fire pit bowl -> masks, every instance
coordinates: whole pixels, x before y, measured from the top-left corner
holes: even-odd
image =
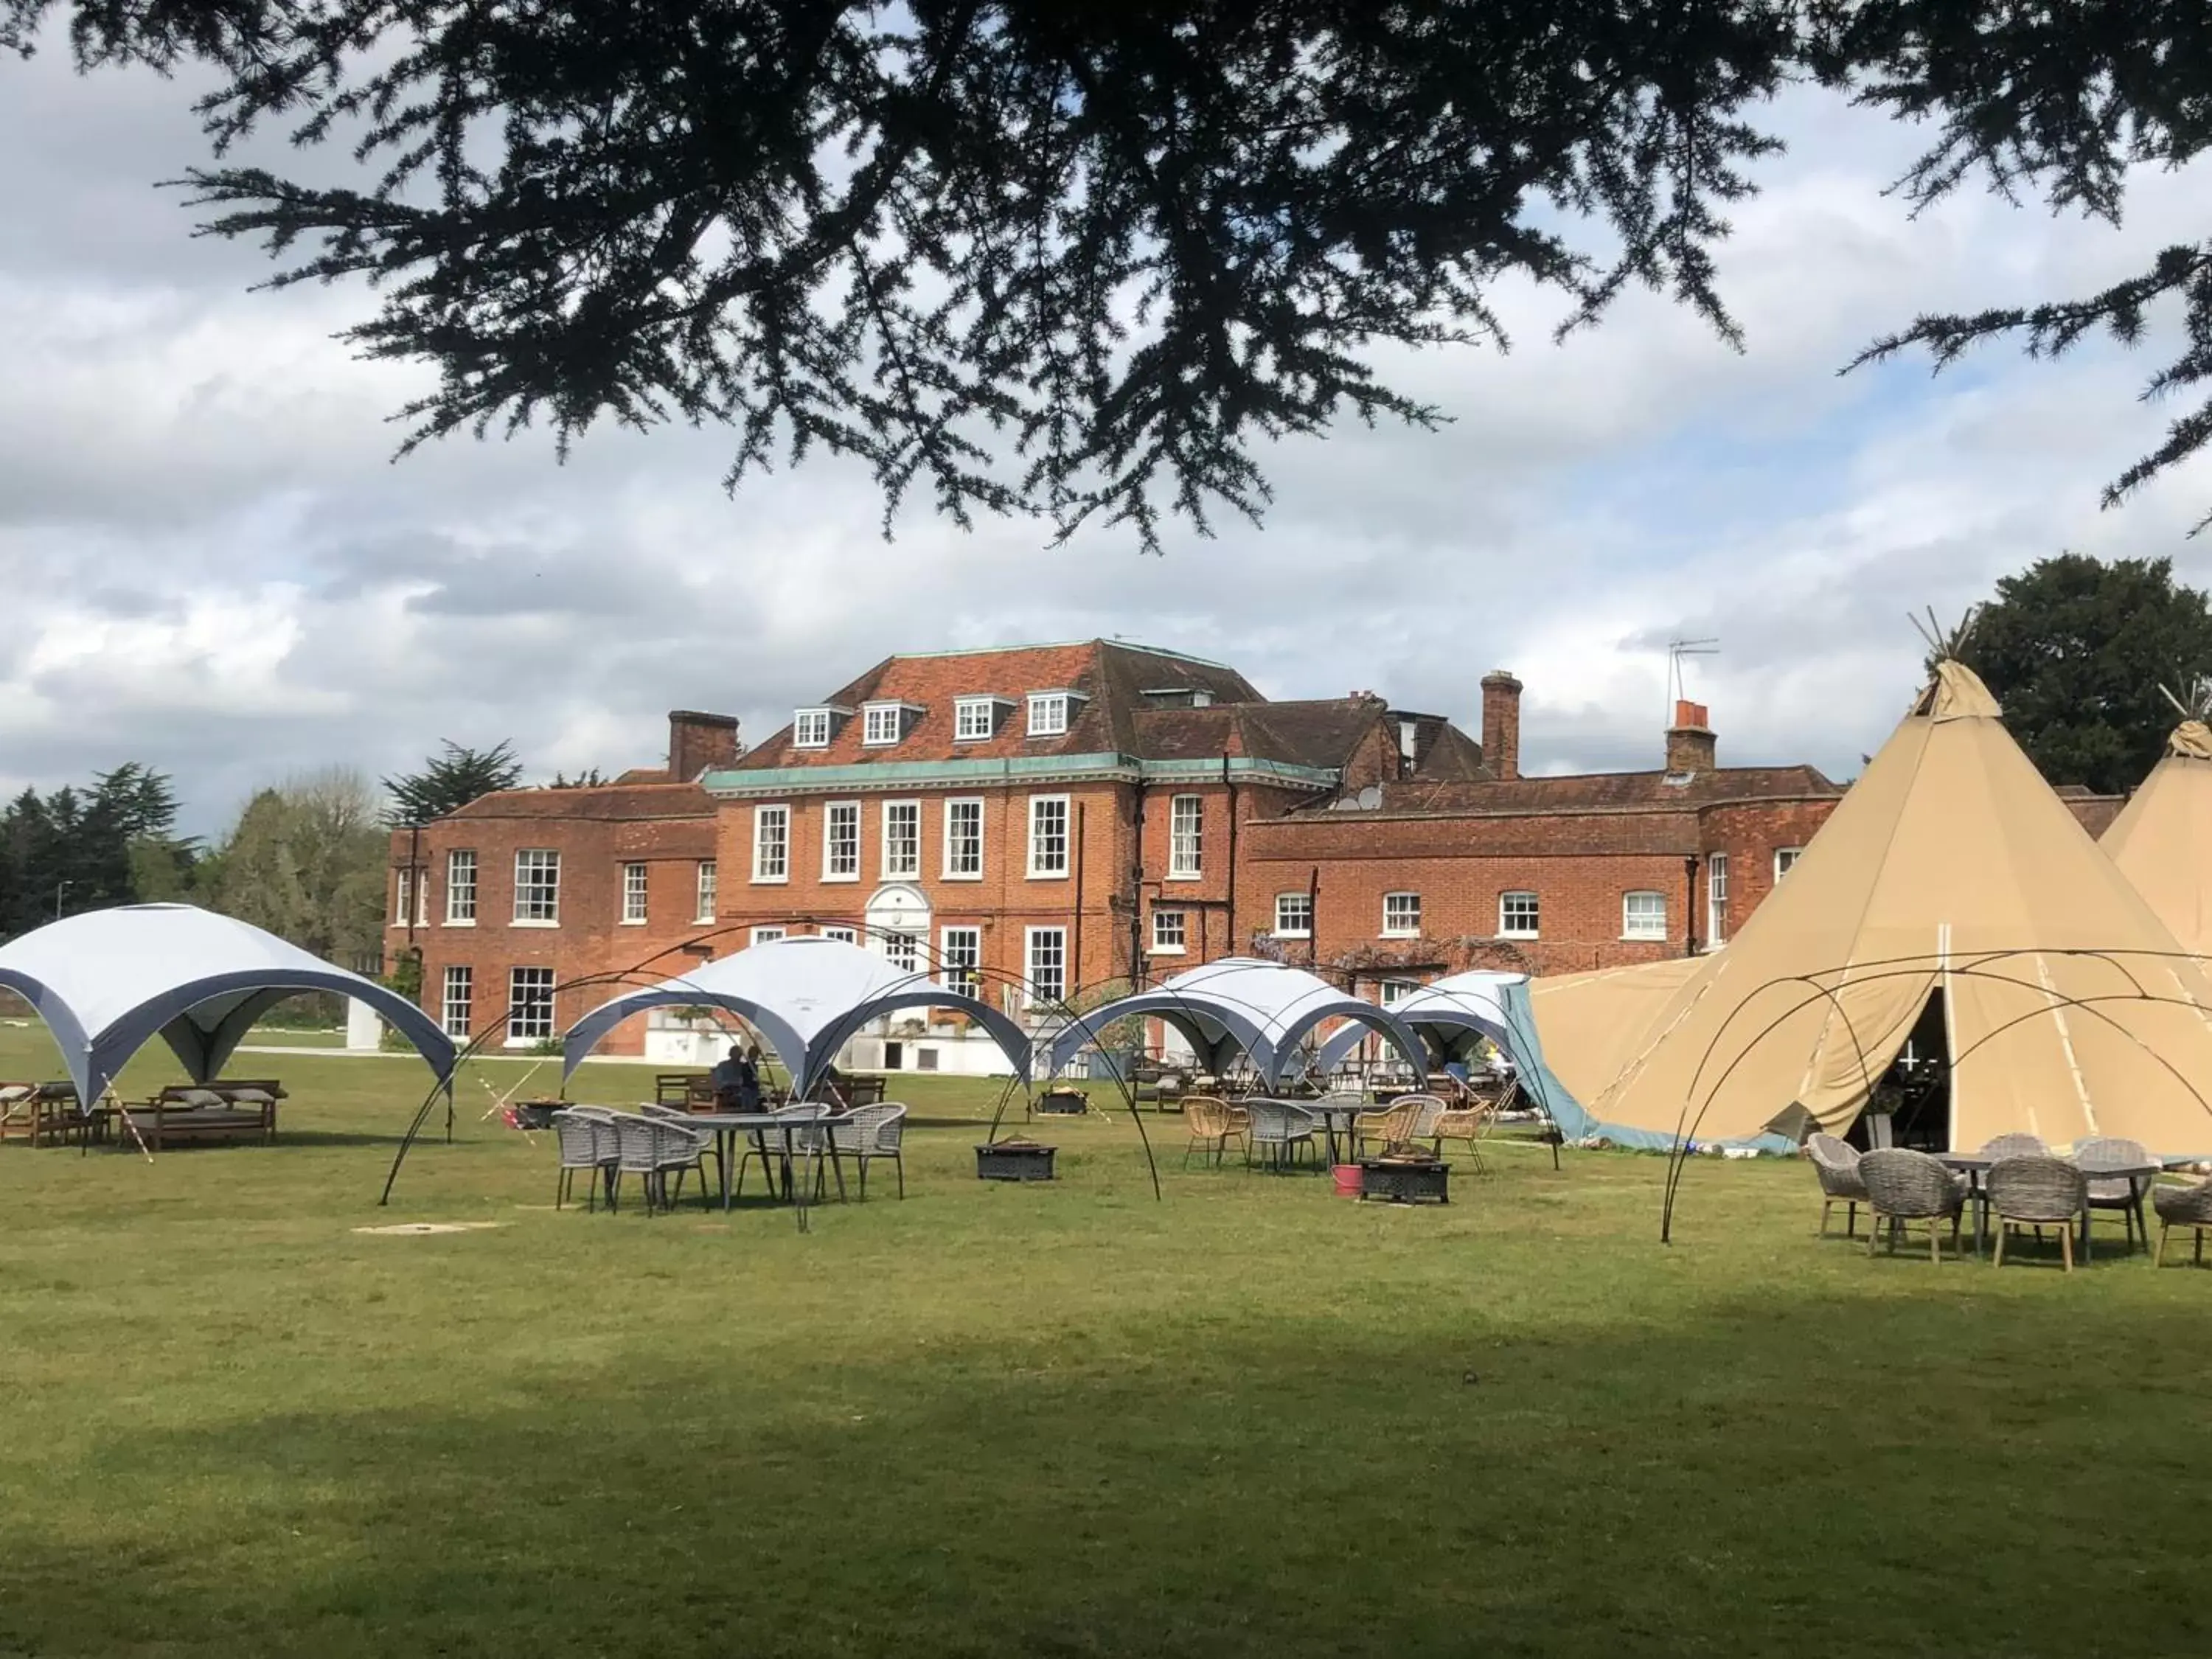
[[[1045,1090],[1036,1097],[1036,1110],[1040,1115],[1083,1115],[1088,1110],[1088,1096],[1083,1091],[1063,1085]]]

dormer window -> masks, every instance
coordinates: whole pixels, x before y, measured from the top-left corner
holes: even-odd
[[[850,716],[851,709],[833,705],[796,709],[793,726],[793,744],[796,749],[817,750],[829,747],[843,720]]]
[[[1069,729],[1073,705],[1083,700],[1083,695],[1066,689],[1031,693],[1028,696],[1026,735],[1030,738],[1064,735]]]
[[[899,702],[876,702],[863,705],[863,742],[865,746],[887,746],[897,744],[903,738],[913,720],[922,712],[917,706]]]
[[[970,695],[955,698],[955,741],[975,741],[994,738],[1006,713],[1012,708],[1012,700],[994,695]]]

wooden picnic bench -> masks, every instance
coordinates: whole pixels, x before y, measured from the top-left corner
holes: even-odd
[[[228,1079],[206,1085],[172,1085],[162,1089],[145,1104],[124,1107],[128,1128],[135,1129],[151,1150],[158,1151],[171,1144],[274,1143],[276,1133],[277,1102],[287,1096],[276,1079]]]

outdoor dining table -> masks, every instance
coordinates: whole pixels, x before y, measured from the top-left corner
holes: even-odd
[[[1984,1178],[1996,1159],[1981,1154],[1944,1152],[1933,1154],[1949,1170],[1967,1175],[1970,1184],[1969,1200],[1975,1206],[1975,1250],[1978,1258],[1984,1254],[1989,1206]],[[2142,1194],[2165,1168],[2162,1162],[2154,1161],[2136,1165],[2100,1165],[2083,1173],[2091,1180],[2128,1179],[2139,1205]],[[2079,1224],[2080,1244],[2084,1264],[2090,1261],[2092,1209],[2085,1206]]]
[[[1321,1100],[1296,1100],[1285,1102],[1321,1120],[1331,1166],[1350,1161],[1346,1156],[1353,1148],[1355,1121],[1361,1113],[1372,1109],[1363,1101],[1329,1103]]]
[[[829,1127],[845,1121],[850,1114],[826,1106],[806,1115],[787,1112],[747,1112],[693,1114],[686,1121],[688,1127],[711,1131],[715,1138],[722,1206],[726,1212],[732,1207],[732,1173],[738,1136],[775,1133],[781,1135],[786,1199],[795,1206],[800,1231],[808,1231],[807,1207],[811,1179],[793,1177],[793,1133],[811,1127],[824,1131],[811,1156],[816,1161],[830,1154]],[[845,1197],[841,1168],[832,1156],[830,1162],[841,1200]]]

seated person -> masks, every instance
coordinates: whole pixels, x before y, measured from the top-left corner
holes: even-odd
[[[744,1044],[732,1042],[724,1060],[715,1066],[709,1075],[717,1105],[720,1109],[746,1112],[758,1112],[762,1103],[757,1049]]]

